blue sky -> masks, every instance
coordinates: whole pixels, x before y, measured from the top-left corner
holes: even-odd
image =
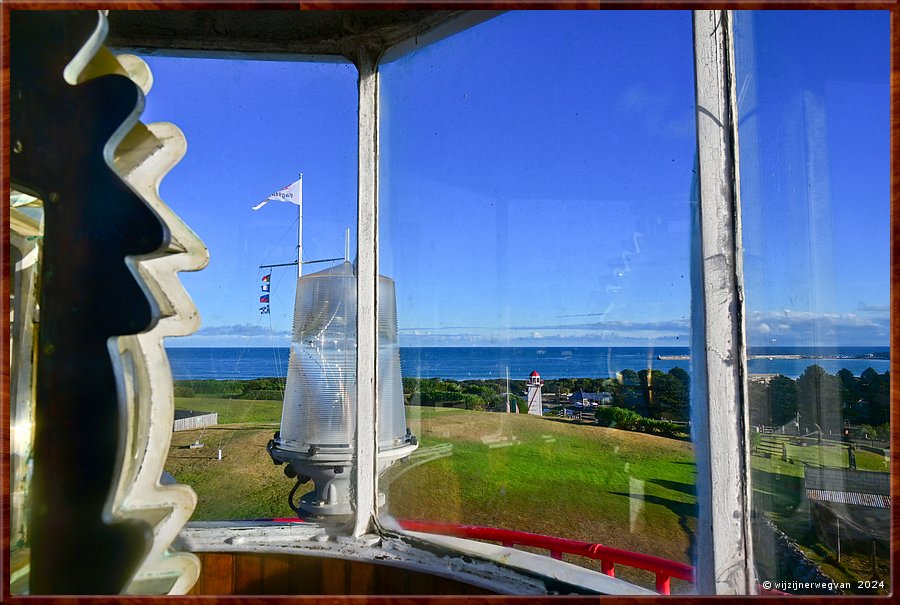
[[[510,12],[381,68],[380,271],[395,280],[402,346],[688,345],[690,297],[689,258],[691,196],[695,150],[691,24],[689,12]],[[747,296],[752,344],[882,344],[887,342],[888,266],[888,15],[780,12],[739,16],[738,43]],[[294,260],[296,208],[275,202],[254,213],[249,207],[304,172],[304,246],[306,259],[342,256],[344,228],[356,229],[356,71],[348,64],[245,62],[147,57],[156,80],[142,120],[178,123],[188,139],[188,156],[164,179],[161,194],[210,247],[210,268],[182,278],[204,317],[200,333],[169,345],[228,346],[287,344],[293,299],[293,270],[275,269],[271,316],[258,315],[259,264]]]
[[[885,11],[763,11],[738,13],[736,49],[738,87],[741,91],[740,128],[745,277],[751,344],[887,344],[889,332],[889,14]]]

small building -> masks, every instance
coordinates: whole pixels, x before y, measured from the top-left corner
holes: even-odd
[[[543,416],[542,395],[542,390],[543,382],[536,370],[531,373],[526,383],[527,389],[527,394],[528,414],[540,416]]]
[[[780,374],[773,373],[751,373],[748,377],[749,382],[753,382],[767,385],[776,377]]]
[[[174,412],[174,417],[173,432],[198,429],[208,426],[218,425],[217,412],[208,412],[176,409]]]
[[[807,467],[805,471],[804,484],[805,494],[809,502],[810,521],[821,538],[837,552],[843,547],[855,543],[888,545],[891,513],[890,474],[885,472],[862,471],[839,468],[823,468]]]

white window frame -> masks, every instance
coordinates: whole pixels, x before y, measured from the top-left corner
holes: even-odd
[[[692,253],[692,365],[695,369],[691,396],[697,471],[698,512],[696,582],[699,594],[742,595],[755,593],[751,535],[746,343],[740,215],[737,119],[732,14],[726,10],[693,11],[697,141],[699,172],[699,203],[696,214],[699,239]],[[376,522],[374,455],[377,348],[376,314],[378,183],[378,66],[369,53],[361,53],[356,61],[359,72],[359,169],[358,376],[358,467],[355,504],[357,515],[353,536],[362,537]],[[423,44],[423,36],[394,46],[386,55],[390,61]],[[455,22],[434,32],[426,44],[452,33],[461,23]],[[713,456],[714,452],[729,452],[728,456]]]
[[[733,43],[731,11],[703,10],[693,12],[699,196],[695,217],[699,238],[692,253],[692,410],[697,467],[698,529],[697,591],[701,594],[754,594],[755,588],[751,547],[750,486],[746,392],[747,361],[745,337]],[[467,11],[429,31],[386,48],[350,47],[343,52],[358,69],[358,272],[357,433],[352,496],[356,517],[346,535],[311,523],[292,526],[251,523],[193,523],[183,531],[178,545],[189,550],[234,550],[264,552],[288,552],[365,560],[377,552],[385,560],[514,594],[514,581],[502,579],[504,568],[539,569],[542,574],[612,594],[645,592],[641,589],[623,590],[622,582],[613,578],[597,580],[596,573],[544,557],[478,542],[409,532],[403,540],[379,528],[377,516],[377,340],[379,105],[379,66],[497,15],[498,11]],[[460,557],[473,554],[488,562],[483,567],[450,563],[414,545],[424,540]],[[330,60],[307,55],[293,60]]]

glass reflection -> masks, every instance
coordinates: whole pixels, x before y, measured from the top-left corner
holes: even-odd
[[[378,485],[386,497],[381,520],[412,529],[459,535],[461,524],[483,528],[465,537],[507,543],[597,571],[613,572],[612,562],[583,556],[595,543],[691,564],[696,501],[689,421],[689,207],[695,142],[691,23],[689,12],[582,13],[564,12],[506,14],[381,67],[379,269],[395,279],[401,366],[408,424],[421,443],[407,463],[391,467]],[[526,541],[515,531],[571,540],[570,549],[558,552]],[[654,573],[615,564],[615,576],[654,589]],[[689,591],[692,585],[675,578],[672,591]]]
[[[746,297],[750,351],[750,402],[755,558],[760,581],[784,592],[803,594],[888,594],[890,590],[889,560],[889,257],[889,13],[874,11],[827,12],[737,12],[735,31],[740,122],[741,186]]]

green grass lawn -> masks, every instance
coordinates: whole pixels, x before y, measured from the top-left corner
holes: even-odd
[[[432,520],[504,528],[598,543],[690,563],[693,557],[693,535],[696,525],[695,470],[692,445],[687,442],[557,419],[440,408],[407,406],[408,425],[421,444],[407,462],[394,464],[380,479],[380,489],[387,494],[386,512],[397,518]],[[192,520],[248,519],[293,516],[286,499],[293,484],[271,461],[264,448],[280,422],[281,402],[222,399],[200,395],[176,400],[177,408],[219,412],[220,425],[200,430],[175,433],[166,469],[196,491],[200,500]],[[798,441],[784,436],[765,436],[752,456],[754,505],[765,513],[837,582],[870,578],[868,557],[847,551],[840,564],[812,531],[803,490],[803,473],[806,466],[847,467],[847,447],[835,442]],[[888,462],[881,455],[857,450],[856,459],[859,470],[888,472]],[[649,573],[620,568],[616,576],[648,587],[654,579]],[[599,563],[565,556],[568,561],[597,570]],[[687,591],[692,587],[673,580],[673,592]],[[192,451],[186,446],[198,439],[206,446]],[[886,556],[879,573],[889,578]],[[757,553],[758,562],[772,555]],[[307,483],[296,497],[312,488]],[[217,460],[218,448],[223,450],[223,460]],[[788,459],[782,461],[782,444]]]
[[[394,465],[386,474],[389,513],[398,518],[423,519],[506,528],[599,543],[691,563],[692,535],[696,525],[693,451],[690,443],[642,434],[525,415],[511,415],[450,409],[408,408],[411,432],[420,436],[421,450],[408,464]],[[449,455],[416,466],[416,457],[427,453],[431,447],[450,451]],[[649,576],[623,568],[616,575],[647,586]],[[598,562],[571,561],[597,569]]]
[[[249,423],[280,423],[282,408],[282,402],[273,400],[255,400],[221,399],[208,395],[196,395],[195,397],[183,398],[175,397],[175,408],[180,409],[208,412],[218,412],[218,424]]]
[[[388,510],[393,516],[499,527],[593,542],[691,563],[692,535],[696,522],[693,450],[688,442],[545,418],[450,409],[407,407],[410,429],[420,437],[420,448],[408,463],[396,463],[382,478],[381,489],[387,493]],[[175,433],[166,467],[178,481],[192,486],[200,498],[192,520],[242,519],[293,516],[286,499],[293,484],[269,458],[264,447],[278,426],[280,402],[243,402],[253,406],[242,411],[240,401],[197,398],[180,399],[178,406],[219,412],[221,419],[250,419],[238,424]],[[620,567],[616,576],[652,588],[653,574]],[[449,455],[418,464],[436,446],[451,450]],[[599,562],[566,557],[569,561],[599,570]],[[691,586],[673,579],[673,591],[688,591]],[[205,448],[187,449],[198,437]],[[267,415],[265,405],[275,403],[279,409]],[[218,447],[223,448],[223,460],[216,460]]]
[[[198,495],[198,503],[191,521],[232,520],[294,516],[287,504],[287,495],[294,482],[283,475],[283,466],[274,466],[265,449],[266,444],[278,427],[276,423],[248,423],[232,425],[219,425],[198,430],[175,432],[165,468],[178,482],[190,485]],[[188,445],[198,440],[205,445],[201,449],[188,449]],[[219,447],[223,453],[223,459],[217,460]]]

